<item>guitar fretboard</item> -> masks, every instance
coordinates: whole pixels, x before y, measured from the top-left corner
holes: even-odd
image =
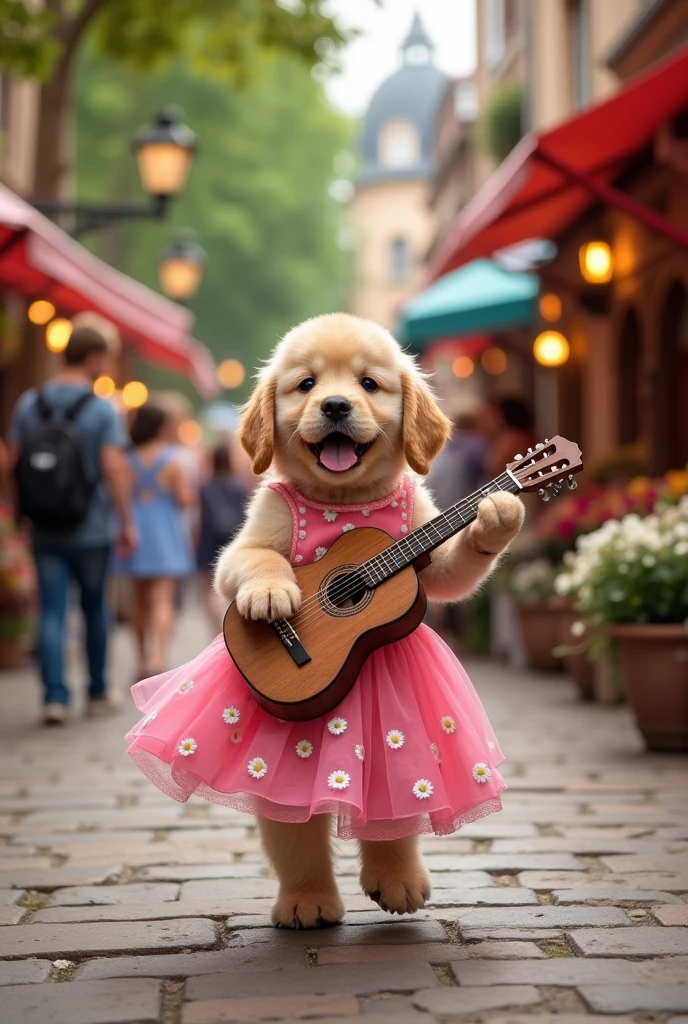
[[[480,502],[488,495],[497,491],[507,491],[514,494],[521,490],[521,486],[509,472],[504,473],[425,524],[391,545],[382,552],[359,566],[358,572],[368,588],[374,588],[446,541],[476,519]]]

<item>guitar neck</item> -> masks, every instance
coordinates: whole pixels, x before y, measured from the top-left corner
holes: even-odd
[[[514,494],[521,490],[521,486],[512,474],[506,471],[501,475],[425,524],[394,543],[378,555],[360,565],[358,570],[367,587],[374,588],[433,550],[459,532],[476,519],[480,502],[490,494],[499,491],[507,491]]]

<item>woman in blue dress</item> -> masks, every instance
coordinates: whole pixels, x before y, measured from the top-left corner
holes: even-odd
[[[168,425],[169,414],[152,402],[147,402],[136,411],[131,426],[131,448],[128,455],[132,476],[134,518],[138,534],[138,544],[133,554],[121,563],[121,572],[132,577],[134,596],[132,622],[135,631],[139,660],[139,679],[165,671],[168,644],[174,626],[176,589],[179,579],[194,572],[194,559],[181,511],[195,502],[195,496],[173,450],[164,441]]]

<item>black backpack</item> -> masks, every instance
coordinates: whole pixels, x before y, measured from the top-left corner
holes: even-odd
[[[207,527],[216,546],[223,546],[231,540],[241,525],[244,517],[243,497],[231,492],[229,488],[223,486],[222,481],[212,480],[206,487],[204,491],[204,501]]]
[[[15,470],[19,512],[38,527],[56,530],[73,530],[85,520],[98,480],[90,480],[84,467],[81,443],[75,420],[81,410],[93,396],[90,392],[80,395],[58,420],[53,418],[53,411],[40,391],[35,402],[39,420],[25,429]]]

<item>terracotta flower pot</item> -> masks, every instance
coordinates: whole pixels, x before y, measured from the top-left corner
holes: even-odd
[[[620,664],[624,680],[627,699],[635,714],[638,727],[649,750],[668,752],[688,752],[688,632],[681,624],[617,625],[608,626],[609,633],[618,643]]]
[[[584,652],[575,654],[563,655],[562,660],[565,670],[574,682],[582,700],[592,700],[594,696],[594,670],[593,665]],[[581,636],[573,636],[570,629],[574,623],[580,620],[580,616],[570,606],[560,610],[558,624],[558,644],[562,646],[573,647],[581,646],[586,639],[585,635]]]
[[[559,641],[559,626],[560,608],[556,603],[545,603],[537,604],[517,604],[517,610],[522,640],[529,666],[539,671],[556,671],[561,668],[559,660],[551,653]]]
[[[11,670],[19,668],[22,662],[25,648],[24,638],[20,636],[13,636],[11,637],[0,637],[0,670]]]

